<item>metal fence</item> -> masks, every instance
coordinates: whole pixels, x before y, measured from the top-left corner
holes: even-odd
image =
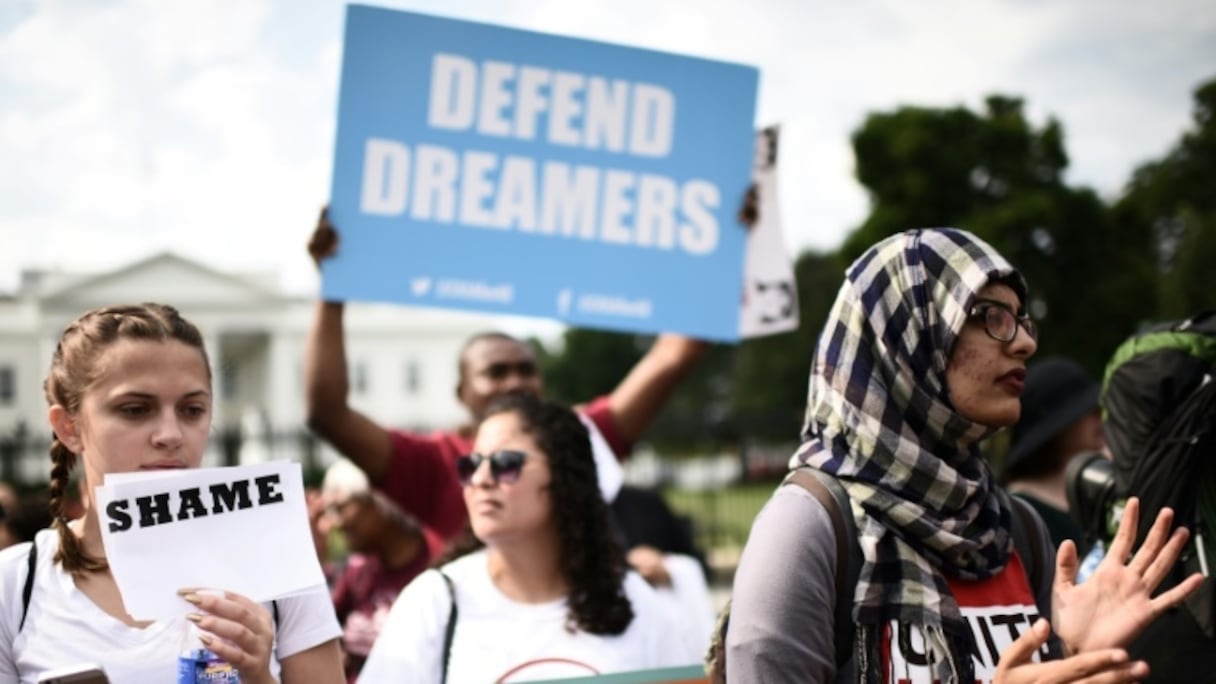
[[[713,564],[728,573],[732,571],[731,562],[746,539],[752,520],[785,469],[792,445],[730,447],[717,453],[673,458],[643,447],[638,448],[626,464],[626,477],[632,484],[659,489],[673,509],[688,519],[698,544]],[[331,454],[316,437],[305,429],[250,437],[235,431],[216,431],[203,458],[206,466],[224,466],[278,459],[289,459],[302,463],[306,484],[319,484]],[[20,489],[33,489],[48,483],[51,464],[49,456],[50,434],[36,435],[17,432],[0,436],[0,481],[12,483]]]

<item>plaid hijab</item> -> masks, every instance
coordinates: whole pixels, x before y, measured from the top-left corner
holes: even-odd
[[[970,580],[990,577],[1004,568],[1012,547],[1010,511],[996,494],[993,478],[976,445],[996,429],[970,421],[955,410],[948,399],[945,379],[948,360],[978,290],[997,278],[1013,286],[1024,301],[1025,287],[1021,277],[1000,254],[970,233],[953,229],[921,229],[894,235],[876,244],[851,265],[818,342],[810,375],[808,405],[802,444],[789,465],[808,465],[837,475],[851,497],[864,561],[855,595],[854,617],[863,631],[877,629],[891,620],[918,626],[935,652],[942,681],[957,681],[971,671],[971,636],[944,576]]]

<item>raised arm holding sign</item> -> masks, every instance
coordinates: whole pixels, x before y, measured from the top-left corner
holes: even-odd
[[[471,451],[473,432],[489,402],[509,392],[543,393],[543,384],[532,347],[504,333],[485,333],[468,340],[459,354],[459,384],[455,389],[458,399],[469,410],[469,421],[453,430],[426,435],[384,428],[350,406],[343,323],[344,303],[319,301],[308,341],[305,364],[306,403],[309,427],[364,470],[374,484],[421,521],[449,539],[463,530],[468,520],[454,466],[455,459]],[[624,455],[648,427],[668,397],[701,356],[706,343],[677,335],[662,335],[613,392],[581,406],[581,413],[591,422],[611,453],[596,453],[602,469],[610,466],[603,461]],[[338,250],[337,233],[323,212],[308,249],[318,263]]]

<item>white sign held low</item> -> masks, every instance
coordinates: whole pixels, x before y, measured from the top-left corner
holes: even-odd
[[[300,464],[281,461],[248,466],[107,475],[105,485],[94,489],[107,559],[129,615],[137,619],[165,619],[191,611],[191,606],[176,596],[181,588],[210,588],[237,592],[257,601],[267,601],[324,586],[324,578],[310,535]]]

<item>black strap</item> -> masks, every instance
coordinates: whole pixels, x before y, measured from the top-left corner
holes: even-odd
[[[1009,495],[1006,500],[1015,513],[1015,519],[1011,530],[1015,548],[1024,562],[1028,563],[1027,569],[1033,592],[1037,599],[1043,576],[1042,540],[1039,527],[1028,503],[1015,496]]]
[[[450,607],[448,623],[445,632],[442,659],[442,675],[441,682],[446,682],[449,665],[451,648],[457,619],[457,609],[456,600],[453,582],[450,577],[441,571],[437,570],[446,584],[450,599]]]
[[[22,593],[22,611],[21,618],[19,623],[18,632],[22,629],[26,618],[34,584],[34,578],[37,559],[37,545],[36,540],[30,541],[31,547],[27,558],[28,564],[28,569]]]
[[[835,604],[834,625],[836,665],[842,666],[851,660],[855,631],[852,626],[852,599],[859,576],[862,559],[849,497],[838,479],[822,471],[807,467],[801,467],[791,471],[784,482],[798,485],[814,496],[829,514],[834,530],[836,542]]]

